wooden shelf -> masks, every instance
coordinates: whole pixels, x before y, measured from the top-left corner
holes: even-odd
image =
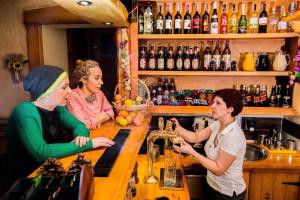
[[[288,38],[297,37],[300,35],[297,33],[291,32],[293,33],[262,33],[242,34],[140,34],[138,35],[138,39],[143,39],[152,40],[150,39],[157,40],[176,40],[180,39],[183,40],[204,39],[227,39],[234,40],[255,39],[283,39]]]
[[[285,76],[289,76],[290,72],[288,71],[279,72],[273,71],[262,71],[256,72],[258,71],[253,72],[241,71],[236,72],[232,71],[219,71],[170,71],[138,71],[138,75],[157,76],[243,76],[254,77],[252,76],[258,77],[256,76],[265,77]]]
[[[285,17],[284,20],[288,22],[291,21],[300,21],[300,10],[299,10],[297,11],[293,14],[293,15]]]
[[[211,114],[211,107],[209,106],[152,106],[149,111],[153,114],[169,114],[188,115],[192,115]],[[251,115],[272,116],[295,116],[300,114],[295,111],[296,110],[292,108],[262,107],[244,107],[242,113],[240,114],[245,115]]]

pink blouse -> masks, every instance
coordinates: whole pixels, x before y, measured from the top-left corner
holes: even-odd
[[[66,105],[69,111],[76,117],[81,121],[86,124],[87,129],[92,129],[95,125],[95,119],[99,114],[103,112],[107,113],[110,117],[114,119],[114,114],[112,106],[110,104],[102,91],[100,91],[95,94],[96,98],[95,102],[89,103],[87,102],[83,93],[80,88],[77,88],[72,90],[72,91],[68,96],[67,105]]]

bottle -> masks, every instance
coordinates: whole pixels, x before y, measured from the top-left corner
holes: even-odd
[[[256,5],[254,2],[252,11],[249,21],[249,33],[257,33],[258,31],[258,14],[256,10]]]
[[[272,107],[276,107],[276,87],[274,86],[272,86],[271,95],[270,93],[269,102],[269,106]]]
[[[215,2],[214,1],[213,6],[214,7],[211,19],[210,33],[213,34],[218,34],[219,30],[218,31],[219,26],[218,21],[217,6],[217,2]]]
[[[150,49],[148,61],[148,69],[151,70],[155,70],[156,68],[156,57],[154,49],[154,46],[151,46]]]
[[[278,22],[278,18],[276,14],[276,7],[273,7],[272,9],[272,13],[269,19],[268,28],[268,32],[272,33],[276,33],[277,31]]]
[[[247,19],[245,13],[245,5],[243,2],[242,7],[242,13],[239,20],[238,29],[238,33],[246,33],[247,31]]]
[[[144,13],[144,33],[147,34],[153,34],[153,18],[152,7],[149,3],[147,6],[147,8]]]
[[[164,25],[163,22],[164,24],[163,15],[161,14],[162,8],[162,7],[163,6],[159,5],[159,11],[156,17],[156,34],[163,34],[163,29]]]
[[[289,11],[287,15],[288,16],[289,16],[293,15],[296,9],[296,5],[295,2],[291,2],[289,6]],[[292,22],[290,21],[288,22],[287,23],[287,32],[292,32],[294,31],[292,27]]]
[[[283,97],[282,107],[287,108],[289,108],[291,105],[291,100],[290,91],[290,87],[288,84],[286,87],[285,93]]]
[[[183,56],[183,64],[184,62],[183,66],[184,70],[189,71],[190,69],[191,63],[189,53],[189,47],[187,46],[185,46]]]
[[[281,106],[281,102],[282,98],[281,100],[282,94],[281,96],[282,89],[281,91],[282,87],[280,84],[276,86],[276,107],[280,107]]]
[[[259,22],[258,33],[265,33],[267,32],[268,16],[266,10],[266,5],[264,2],[263,4],[262,8],[263,7],[262,11],[259,16]]]
[[[266,85],[262,85],[262,88],[259,95],[260,97],[259,96],[260,106],[267,106],[267,87]]]
[[[146,48],[144,45],[140,47],[139,60],[139,69],[142,70],[146,70],[147,58]]]
[[[140,7],[140,8],[138,12],[139,13],[138,16],[138,32],[139,34],[143,34],[144,32],[144,14],[143,14],[141,6]]]
[[[215,50],[214,48],[212,59],[215,61],[216,67],[215,71],[219,71],[221,59],[221,51],[219,45],[219,40],[217,40],[215,46]]]
[[[202,17],[202,33],[204,34],[208,34],[210,31],[210,17],[207,11],[208,10],[208,6],[209,5],[205,4],[205,9],[204,13]]]
[[[171,81],[169,89],[169,96],[171,101],[174,100],[176,100],[176,86],[174,80],[174,78],[171,78]]]
[[[223,34],[227,34],[228,32],[228,17],[226,11],[226,4],[224,4],[223,7],[223,12],[221,16],[220,23],[220,33]]]
[[[209,70],[207,71],[217,71],[217,68],[216,63],[213,57],[209,65]]]
[[[222,59],[224,62],[225,66],[224,71],[230,71],[231,67],[231,52],[229,47],[229,43],[228,39],[225,43],[225,48],[223,50],[222,55]]]
[[[179,47],[178,45],[176,54],[175,59],[175,66],[177,71],[182,71],[183,69],[183,63],[182,50],[180,45]]]
[[[194,51],[192,55],[193,55],[191,61],[192,59],[192,63],[191,66],[192,70],[197,71],[199,68],[199,57],[198,48],[196,45],[194,48]]]
[[[192,27],[191,27],[192,25],[191,20],[191,16],[189,12],[189,5],[186,5],[186,14],[184,16],[184,34],[191,34],[192,32]]]
[[[233,4],[232,7],[232,11],[229,21],[229,33],[238,33],[238,22],[236,8],[235,4]]]
[[[164,70],[165,68],[165,63],[164,54],[163,47],[161,46],[159,46],[157,56],[157,69],[160,70]]]
[[[278,23],[277,32],[287,32],[287,23],[284,19],[285,15],[286,17],[285,10],[284,6],[281,6],[280,13],[279,21]]]
[[[255,88],[255,92],[252,97],[253,98],[252,103],[253,101],[253,106],[260,106],[260,89],[261,88],[257,87]]]
[[[247,94],[246,85],[241,85],[241,93],[243,106],[247,106],[246,96]]]
[[[167,13],[165,17],[165,34],[172,34],[172,15],[170,13],[170,7],[168,3],[167,6]]]
[[[167,70],[174,70],[174,60],[173,47],[171,46],[169,46],[169,48],[167,56],[167,65],[166,63]]]
[[[210,47],[210,43],[211,42],[207,41],[206,47],[203,54],[204,54],[203,65],[204,71],[208,71],[210,66],[210,62],[212,61],[212,53]]]
[[[194,15],[193,18],[193,33],[195,34],[199,34],[200,32],[200,19],[201,17],[199,13],[199,5],[197,4],[195,4],[195,8],[196,6],[195,10],[196,10]]]
[[[177,34],[181,34],[182,32],[182,17],[180,13],[180,5],[177,5],[177,12],[175,16],[174,29],[174,33]]]
[[[157,95],[157,90],[156,86],[152,86],[151,95],[152,102],[156,105]]]
[[[163,95],[165,96],[169,96],[169,83],[168,78],[166,78],[164,79],[163,90]]]
[[[160,78],[158,79],[157,90],[157,101],[156,99],[157,105],[161,105],[162,103],[162,95],[163,97],[162,88],[162,79]]]
[[[247,87],[246,91],[247,91],[245,99],[246,99],[247,106],[252,106],[252,97],[251,88],[249,87]]]

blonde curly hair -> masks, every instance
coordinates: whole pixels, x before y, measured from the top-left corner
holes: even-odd
[[[75,64],[76,66],[74,71],[73,72],[71,79],[71,83],[70,83],[72,88],[76,88],[77,87],[81,88],[82,86],[81,78],[83,77],[86,78],[90,75],[90,69],[95,67],[99,67],[101,70],[99,63],[93,60],[84,60],[78,59]]]

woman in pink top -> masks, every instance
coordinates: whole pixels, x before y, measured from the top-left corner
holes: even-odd
[[[72,75],[71,80],[71,84],[74,88],[68,98],[67,105],[68,110],[74,115],[81,121],[85,123],[88,129],[94,129],[100,127],[101,123],[110,119],[110,118],[114,118],[113,108],[106,98],[102,91],[100,89],[103,84],[102,77],[102,72],[99,65],[96,61],[90,60],[81,61],[83,60],[76,60],[76,67]]]

